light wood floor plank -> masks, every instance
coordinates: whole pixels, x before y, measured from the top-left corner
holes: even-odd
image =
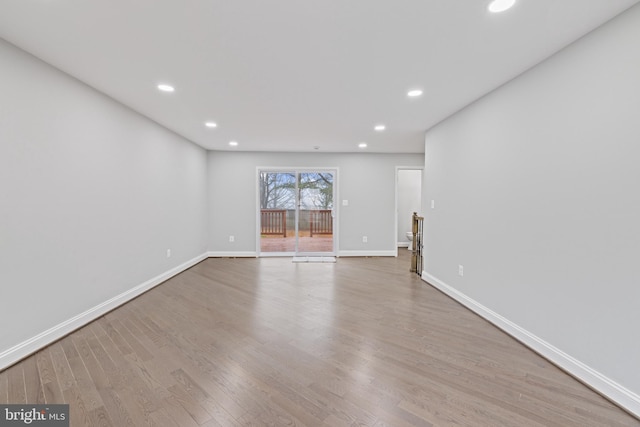
[[[50,347],[48,347],[35,354],[38,370],[41,380],[45,403],[51,403],[60,402],[63,400],[63,396],[53,364],[50,355]]]
[[[94,410],[104,405],[101,397],[97,390],[98,384],[96,384],[87,369],[77,349],[74,341],[81,340],[80,336],[76,334],[65,337],[60,341],[72,373],[75,380],[74,385],[70,388],[74,389],[74,396],[78,396],[85,403],[83,405],[87,412]]]
[[[13,403],[22,404],[27,403],[26,398],[26,392],[24,380],[23,365],[21,364],[17,364],[7,369],[3,374],[7,375],[8,381],[8,402]]]
[[[48,347],[50,355],[59,386],[62,392],[73,386],[75,380],[72,373],[60,342],[56,342]]]
[[[236,259],[210,258],[0,373],[0,403],[70,403],[71,426],[159,426],[163,427],[294,426],[351,426],[394,427],[472,426],[617,427],[640,426],[640,422],[473,313],[409,273],[409,251],[401,251],[398,258],[340,258],[336,264],[293,263],[287,258]]]
[[[8,397],[8,374],[3,374],[5,375],[0,374],[0,404],[6,404],[9,402]]]
[[[100,407],[93,410],[89,413],[91,425],[97,427],[110,427],[114,426],[108,413],[104,407]]]
[[[38,404],[45,404],[45,399],[40,374],[38,371],[36,357],[29,357],[22,362],[25,385],[25,398],[27,402],[32,402]]]
[[[69,411],[70,425],[72,422],[74,426],[92,426],[91,415],[90,416],[91,409],[87,408],[86,404],[75,382],[72,386],[63,390],[64,401],[59,403],[69,403]]]

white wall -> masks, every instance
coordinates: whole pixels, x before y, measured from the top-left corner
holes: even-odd
[[[395,182],[396,166],[423,166],[424,158],[421,154],[404,154],[400,155],[378,154],[280,153],[209,152],[209,205],[210,215],[209,250],[216,254],[238,254],[255,255],[258,250],[256,243],[257,182],[256,171],[258,167],[299,167],[338,168],[338,185],[336,206],[338,218],[338,243],[339,255],[354,255],[363,254],[394,255],[396,250],[395,209]],[[235,243],[228,242],[228,235],[234,235]],[[361,242],[364,235],[368,236],[368,243]],[[341,206],[344,199],[348,200],[349,206]]]
[[[206,252],[206,152],[200,148],[70,77],[0,40],[0,185],[0,369],[15,358],[56,336],[56,331],[41,334]],[[172,251],[172,258],[165,257],[168,248]]]
[[[412,231],[412,216],[414,212],[423,215],[421,204],[422,196],[422,170],[415,170],[399,169],[397,179],[397,199],[398,207],[397,243],[408,247],[410,242],[406,238],[406,232]]]
[[[640,415],[640,338],[640,189],[640,48],[640,6],[636,6],[624,14],[427,132],[424,200],[435,199],[436,209],[426,211],[425,278],[517,332],[524,339],[632,410]],[[464,266],[464,278],[457,275],[459,263]]]

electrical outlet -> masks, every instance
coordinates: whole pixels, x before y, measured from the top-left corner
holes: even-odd
[[[166,257],[169,258],[171,257],[171,249],[167,249],[166,253]]]
[[[235,237],[232,235],[230,235],[229,238],[229,242],[235,242]]]
[[[458,268],[458,272],[459,276],[463,276],[464,272],[463,270],[463,266],[461,265],[459,265]]]
[[[363,236],[362,238],[362,242],[365,243],[369,242],[368,241],[368,237],[367,236]]]

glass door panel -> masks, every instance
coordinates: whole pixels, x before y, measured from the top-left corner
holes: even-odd
[[[333,236],[334,232],[333,198],[334,176],[333,172],[312,172],[298,172],[298,240],[297,253],[312,254],[325,254],[334,252]]]
[[[264,253],[295,253],[296,249],[296,198],[297,194],[296,185],[296,174],[292,172],[259,172],[260,194],[260,251]]]

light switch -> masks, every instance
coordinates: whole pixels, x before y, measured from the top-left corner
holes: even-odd
[[[348,200],[344,199],[346,200],[342,200],[342,205],[344,206],[348,206],[349,203]]]

